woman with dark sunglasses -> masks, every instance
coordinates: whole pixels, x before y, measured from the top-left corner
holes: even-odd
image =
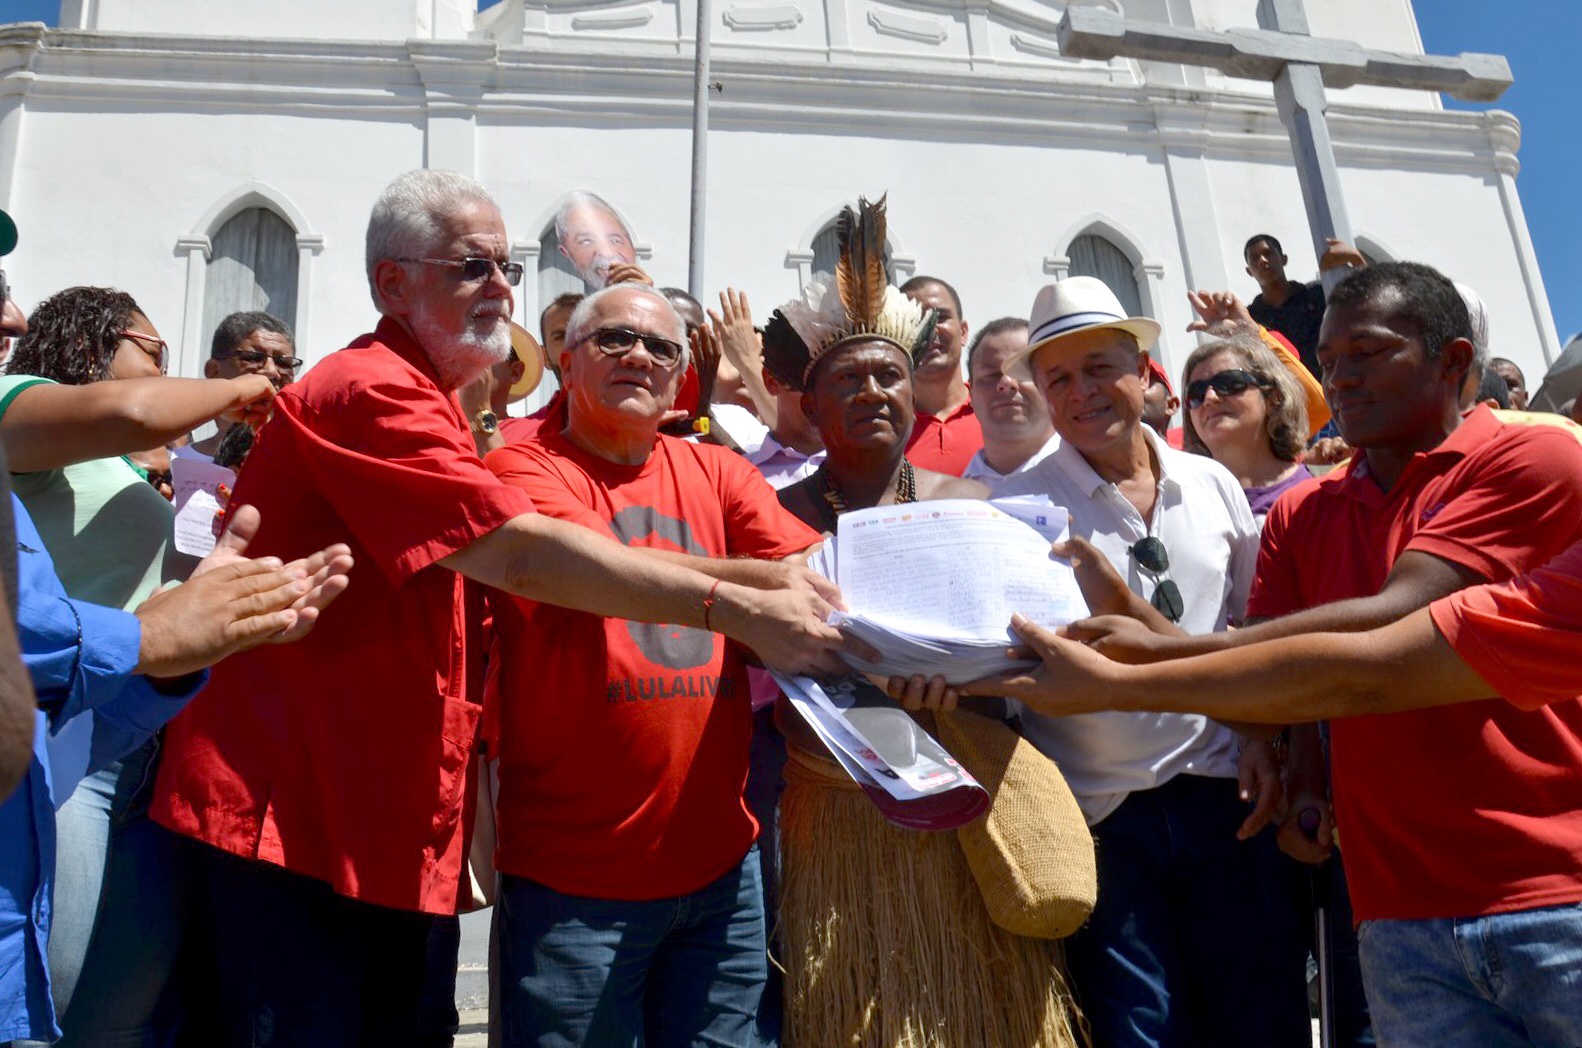
[[[1288,369],[1260,340],[1240,335],[1202,344],[1189,357],[1184,368],[1182,386],[1185,393],[1183,446],[1186,450],[1208,456],[1225,466],[1240,481],[1259,526],[1280,494],[1312,476],[1300,460],[1309,430],[1303,392]]]
[[[13,473],[12,484],[39,529],[70,597],[130,611],[166,583],[182,581],[198,561],[174,549],[174,509],[130,457],[157,450],[209,420],[262,418],[276,390],[267,377],[247,374],[230,380],[165,378],[169,347],[130,294],[110,288],[74,287],[55,294],[36,307],[0,378],[0,440]],[[178,861],[172,840],[146,818],[146,790],[153,778],[157,739],[86,777],[73,791],[65,769],[82,764],[63,757],[57,766],[58,848],[50,958],[53,992],[67,1046],[141,1042],[173,963],[180,910]]]

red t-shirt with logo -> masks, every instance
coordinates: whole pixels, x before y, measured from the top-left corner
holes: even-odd
[[[984,447],[981,426],[969,402],[965,402],[945,419],[920,411],[916,413],[913,430],[907,445],[906,456],[913,466],[960,477],[977,452]]]
[[[433,913],[454,913],[461,870],[466,773],[480,714],[470,679],[462,577],[436,563],[533,506],[520,490],[501,484],[476,456],[469,426],[454,397],[439,388],[425,354],[397,323],[386,319],[373,334],[328,357],[276,398],[273,418],[262,430],[236,485],[234,502],[258,506],[262,524],[247,553],[296,559],[336,542],[348,542],[356,560],[349,587],[303,641],[236,654],[216,666],[208,687],[168,727],[151,815],[161,825],[242,857],[270,862],[328,883],[336,892],[380,906]]]
[[[1574,716],[1527,712],[1500,698],[1428,709],[1331,721],[1333,800],[1357,919],[1463,917],[1582,900],[1582,825]],[[1248,615],[1267,618],[1380,591],[1396,558],[1408,550],[1427,552],[1497,583],[1539,567],[1582,538],[1582,446],[1561,428],[1507,426],[1482,407],[1471,413],[1443,444],[1414,458],[1389,492],[1382,491],[1368,474],[1366,454],[1355,455],[1349,465],[1290,492],[1275,505],[1266,524]],[[1560,790],[1554,769],[1568,767]]]
[[[579,896],[628,900],[669,898],[702,888],[740,863],[759,829],[742,800],[752,727],[748,681],[739,653],[719,635],[681,625],[636,623],[517,600],[499,601],[496,621],[500,714],[497,870]],[[743,458],[723,448],[660,436],[645,464],[625,466],[594,456],[547,428],[533,441],[495,450],[486,461],[503,481],[529,495],[540,512],[587,527],[624,543],[714,557],[780,558],[812,546],[820,536],[781,508],[774,491]]]

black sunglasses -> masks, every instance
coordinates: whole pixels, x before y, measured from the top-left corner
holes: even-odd
[[[304,361],[300,358],[293,356],[273,355],[259,350],[237,349],[231,352],[229,356],[244,363],[260,367],[272,359],[279,370],[286,371],[294,371],[301,366]]]
[[[1155,588],[1150,601],[1152,607],[1172,623],[1178,622],[1184,613],[1184,602],[1178,586],[1171,578],[1158,578],[1169,570],[1169,556],[1161,540],[1154,536],[1146,536],[1130,547],[1128,551],[1135,560],[1141,570],[1155,579]]]
[[[1249,372],[1239,369],[1229,369],[1218,373],[1207,379],[1203,379],[1190,383],[1187,388],[1187,403],[1190,408],[1201,407],[1210,388],[1222,399],[1237,395],[1252,387],[1267,388],[1270,384]]]
[[[489,279],[496,268],[502,273],[508,285],[514,287],[520,285],[524,272],[524,267],[521,263],[510,261],[502,263],[490,258],[468,256],[461,259],[431,258],[401,258],[394,261],[428,264],[455,268],[460,270],[461,279],[466,282],[479,282]]]
[[[620,327],[607,327],[597,329],[577,341],[576,346],[591,340],[603,355],[619,358],[629,352],[640,342],[658,365],[667,368],[674,367],[682,357],[683,347],[674,341]]]

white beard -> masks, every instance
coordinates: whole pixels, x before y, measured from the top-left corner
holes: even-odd
[[[512,352],[508,318],[492,316],[470,318],[466,329],[459,333],[445,329],[426,314],[420,312],[409,315],[408,321],[416,338],[424,348],[444,388],[449,389],[459,388],[474,379],[485,370],[509,358]]]

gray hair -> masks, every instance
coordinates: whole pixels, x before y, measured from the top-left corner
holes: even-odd
[[[690,347],[685,325],[667,297],[652,286],[636,282],[624,282],[596,290],[583,298],[577,305],[567,322],[564,345],[569,349],[584,340],[594,329],[592,321],[597,304],[606,296],[619,291],[635,291],[663,305],[666,314],[674,324],[673,338],[682,346],[682,353],[678,372],[686,370],[690,357]]]
[[[1489,364],[1490,334],[1490,322],[1486,305],[1476,291],[1469,286],[1458,281],[1453,281],[1454,287],[1461,297],[1467,308],[1471,332],[1470,336],[1474,347],[1474,355],[1469,369],[1471,373],[1481,376]]]
[[[591,191],[581,190],[572,190],[563,197],[561,205],[557,210],[554,217],[554,225],[557,242],[564,242],[567,231],[567,224],[570,213],[579,207],[603,211],[615,218],[625,232],[628,242],[632,241],[631,232],[621,215],[604,199]]]
[[[442,221],[468,203],[483,203],[498,212],[500,207],[486,189],[474,179],[454,171],[418,169],[401,174],[382,191],[371,212],[366,234],[365,263],[370,292],[376,307],[383,310],[384,304],[375,285],[375,269],[380,261],[422,257],[433,251],[444,235]]]
[[[1271,453],[1280,461],[1295,462],[1305,447],[1310,434],[1304,389],[1284,361],[1254,335],[1237,335],[1202,343],[1190,354],[1183,368],[1180,389],[1184,404],[1191,373],[1204,361],[1223,352],[1240,358],[1245,369],[1263,384],[1261,391],[1266,403],[1266,432]],[[1194,427],[1189,408],[1183,412],[1183,446],[1186,451],[1213,457]]]

